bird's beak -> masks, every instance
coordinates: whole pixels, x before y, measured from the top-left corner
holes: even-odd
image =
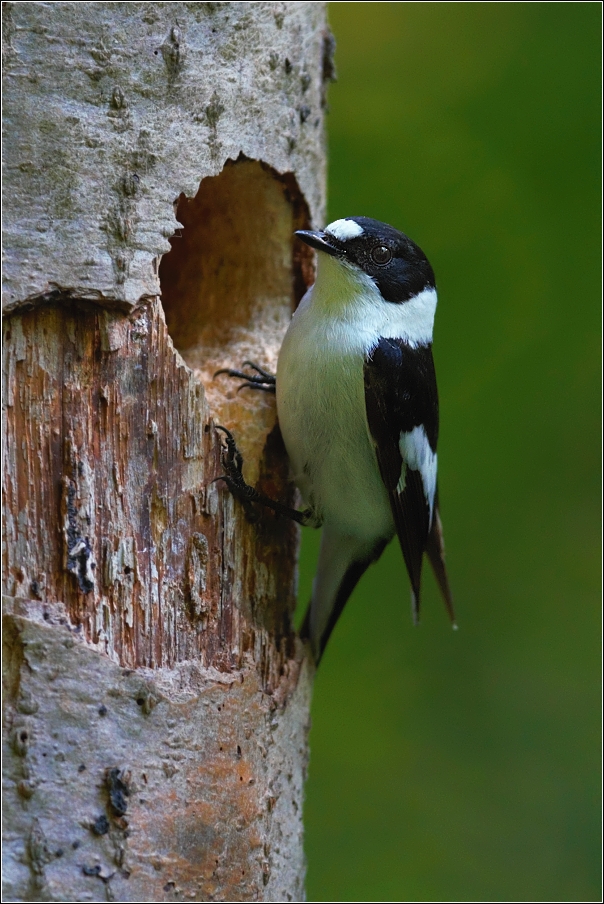
[[[332,256],[340,256],[342,252],[335,245],[333,237],[323,231],[313,230],[298,230],[294,234],[308,245],[318,251],[323,252]]]

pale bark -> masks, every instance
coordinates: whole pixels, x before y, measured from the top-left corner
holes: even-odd
[[[323,3],[5,3],[4,10],[5,225],[4,348],[4,630],[5,652],[4,815],[4,901],[303,900],[302,810],[311,673],[290,621],[295,601],[297,528],[269,513],[252,525],[216,477],[221,473],[218,422],[234,430],[245,456],[247,479],[282,499],[295,500],[276,423],[274,397],[237,390],[214,369],[251,358],[272,369],[291,311],[312,276],[312,260],[293,253],[292,231],[324,220],[324,101],[331,49]]]

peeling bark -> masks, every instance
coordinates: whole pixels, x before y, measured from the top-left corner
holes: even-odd
[[[292,310],[312,277],[312,260],[293,249],[292,232],[323,219],[325,58],[332,52],[323,3],[69,3],[5,4],[5,221],[4,418],[5,900],[303,900],[302,805],[311,675],[292,627],[299,529],[268,512],[251,525],[220,482],[220,423],[234,430],[245,458],[247,479],[272,495],[294,503],[271,395],[240,392],[214,370],[250,357],[272,370]]]

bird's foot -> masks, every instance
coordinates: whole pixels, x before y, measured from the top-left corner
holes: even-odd
[[[269,508],[278,514],[283,515],[304,526],[316,526],[316,517],[310,508],[302,512],[271,499],[246,483],[242,473],[243,459],[232,434],[228,429],[220,425],[216,425],[216,429],[224,432],[226,446],[222,450],[221,461],[226,473],[216,478],[214,482],[220,480],[224,480],[233,496],[242,504],[250,521],[258,521],[258,516],[253,504],[261,505]]]
[[[215,372],[214,377],[222,374],[226,374],[230,377],[237,378],[243,380],[237,391],[239,391],[243,388],[247,388],[264,391],[275,394],[276,377],[253,362],[249,361],[245,361],[242,366],[251,368],[256,374],[245,373],[246,371],[227,368],[222,368]]]
[[[233,435],[224,426],[216,425],[216,429],[222,431],[225,435],[226,447],[222,446],[221,462],[225,470],[224,474],[216,478],[213,482],[224,480],[233,496],[242,504],[249,520],[253,522],[258,521],[258,515],[252,504],[257,491],[246,483],[242,473],[243,459],[236,445]]]

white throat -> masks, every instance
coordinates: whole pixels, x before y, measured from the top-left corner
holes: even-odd
[[[358,267],[319,252],[316,281],[312,289],[311,300],[313,307],[321,309],[322,315],[332,321],[339,321],[341,327],[345,324],[353,326],[368,337],[401,338],[413,347],[430,344],[433,336],[433,326],[437,300],[436,290],[428,287],[404,303],[394,303],[385,301],[373,280]]]

